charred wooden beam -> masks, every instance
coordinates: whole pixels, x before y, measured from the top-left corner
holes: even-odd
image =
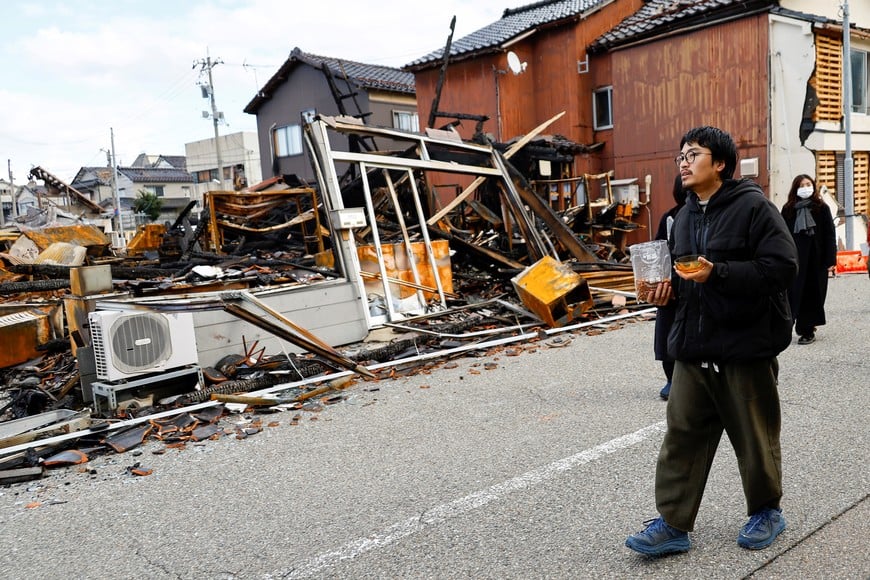
[[[499,253],[484,247],[476,245],[461,238],[450,234],[434,227],[428,227],[430,234],[449,241],[451,246],[456,248],[477,263],[486,268],[491,269],[494,265],[509,269],[511,275],[524,269],[524,265]]]
[[[449,62],[450,52],[452,44],[453,35],[455,30],[456,17],[454,14],[450,24],[450,31],[443,54],[442,64],[439,75],[427,125],[429,127],[434,127],[435,120],[439,109],[441,93],[443,86],[444,80]]]
[[[532,212],[544,222],[559,242],[571,256],[582,262],[594,262],[599,261],[597,256],[587,248],[574,234],[562,220],[559,215],[532,190],[530,185],[518,170],[505,159],[503,161],[513,175],[517,191],[524,202],[528,205]]]
[[[330,347],[300,331],[299,327],[293,327],[286,325],[287,319],[280,320],[286,324],[284,327],[251,312],[238,304],[225,302],[222,307],[227,312],[268,332],[276,337],[281,338],[328,360],[340,366],[369,377],[374,377],[374,374],[363,366],[345,357]]]

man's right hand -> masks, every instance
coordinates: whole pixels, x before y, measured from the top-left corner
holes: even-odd
[[[672,297],[672,289],[670,279],[657,284],[654,290],[647,293],[647,296],[640,298],[651,304],[658,306],[664,306],[668,304]]]

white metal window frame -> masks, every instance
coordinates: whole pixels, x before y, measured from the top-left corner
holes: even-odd
[[[348,163],[357,164],[364,194],[364,203],[378,260],[379,277],[386,309],[385,314],[374,314],[369,307],[365,309],[369,328],[424,313],[425,308],[398,311],[395,307],[384,261],[373,202],[370,178],[373,172],[380,172],[385,178],[391,200],[398,214],[402,213],[399,200],[394,191],[398,180],[405,182],[411,190],[412,207],[405,207],[415,213],[420,224],[426,222],[420,200],[422,194],[417,188],[417,176],[426,182],[425,173],[429,171],[464,174],[478,177],[477,186],[487,177],[496,178],[504,189],[504,194],[514,200],[513,206],[520,212],[513,214],[514,220],[524,220],[529,240],[535,247],[544,248],[544,240],[534,228],[530,217],[524,210],[517,191],[500,156],[490,147],[452,139],[446,140],[391,129],[370,127],[329,117],[322,117],[306,126],[305,137],[307,145],[318,162],[315,166],[324,204],[329,211],[344,209],[344,201],[340,187],[337,167]],[[369,135],[396,140],[408,144],[403,150],[416,152],[416,156],[409,157],[339,151],[331,148],[327,130],[358,135]],[[346,276],[350,279],[356,279],[361,297],[368,297],[363,279],[354,235],[334,237],[337,251],[342,255],[347,266]],[[432,160],[429,153],[430,146],[481,156],[490,161],[481,165],[468,165],[451,161]],[[426,249],[427,259],[434,275],[441,309],[446,307],[445,296],[427,227],[420,229]],[[403,231],[403,240],[410,264],[415,261],[410,254],[408,237]],[[405,176],[388,177],[391,171]]]
[[[612,91],[612,86],[607,86],[593,91],[592,99],[593,119],[594,130],[603,130],[613,128]],[[604,110],[600,110],[603,104],[607,108]]]
[[[276,157],[285,157],[302,155],[303,151],[301,125],[297,124],[292,124],[278,127],[274,130],[273,137],[275,148]]]
[[[865,115],[870,114],[870,79],[868,79],[868,51],[861,49],[851,49],[851,56],[852,98],[852,112]]]
[[[404,110],[399,110],[397,109],[392,111],[392,122],[394,128],[411,132],[419,132],[419,117],[417,112]]]

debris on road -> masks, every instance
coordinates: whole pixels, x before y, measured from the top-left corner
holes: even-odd
[[[367,126],[352,117],[318,117],[306,124],[304,137],[320,178],[314,187],[283,175],[235,192],[209,192],[197,217],[191,203],[172,225],[143,224],[123,251],[113,251],[108,236],[86,222],[33,228],[18,223],[2,231],[8,250],[0,255],[0,335],[6,337],[0,363],[0,483],[40,478],[43,468],[82,464],[96,454],[129,452],[154,439],[169,449],[228,436],[251,437],[263,429],[259,420],[235,428],[224,425],[231,413],[295,412],[288,422],[297,426],[302,412],[314,413],[347,397],[348,388],[431,371],[460,355],[486,358],[473,372],[498,368],[497,357],[566,346],[583,332],[597,332],[650,313],[634,299],[634,279],[624,243],[599,242],[614,203],[606,174],[606,203],[550,204],[512,163],[530,142],[541,148],[566,145],[540,134],[559,115],[509,145],[464,141],[449,127],[420,134]],[[624,233],[643,227],[631,223],[631,212],[620,209],[618,226]],[[357,144],[356,150],[340,151],[331,146],[339,136]],[[444,201],[439,192],[452,183],[458,195]],[[128,473],[147,476],[152,470],[135,464]],[[63,188],[64,184],[40,168],[39,176]],[[70,198],[90,208],[66,185]]]

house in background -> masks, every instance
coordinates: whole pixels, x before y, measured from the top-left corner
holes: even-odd
[[[614,126],[607,138],[613,143],[604,162],[619,174],[652,175],[653,182],[661,184],[654,202],[658,214],[670,207],[669,189],[677,170],[673,162],[683,132],[696,125],[711,124],[729,131],[737,144],[740,162],[736,176],[756,179],[773,202],[782,207],[795,174],[809,173],[837,199],[843,215],[867,214],[870,185],[870,86],[867,75],[870,50],[870,4],[853,2],[851,45],[853,93],[857,98],[851,114],[854,169],[854,206],[845,209],[844,191],[843,30],[836,4],[825,0],[706,0],[688,4],[662,0],[649,0],[642,9],[590,44],[590,68],[609,71]],[[852,220],[856,228],[852,246],[866,239],[865,220]],[[844,218],[837,233],[841,247],[845,247]]]
[[[244,111],[257,117],[261,171],[263,178],[294,174],[303,183],[316,184],[309,153],[303,145],[303,123],[317,115],[348,115],[362,118],[367,125],[396,128],[413,131],[419,130],[413,75],[399,69],[310,54],[295,47],[287,60],[245,107]],[[351,150],[349,143],[344,150]]]
[[[133,201],[144,191],[151,193],[161,199],[162,205],[160,220],[173,220],[187,205],[192,199],[193,179],[186,169],[183,156],[149,156],[141,153],[131,167],[117,167],[117,186],[118,196],[121,206],[122,225],[125,232],[135,232],[137,221],[132,212]],[[113,168],[109,167],[82,167],[77,173],[70,185],[97,203],[111,216],[114,212]]]
[[[27,213],[28,208],[36,208],[39,204],[36,191],[27,185],[18,186],[3,179],[0,179],[0,207],[2,207],[2,224],[5,224],[16,217]]]
[[[214,138],[201,140],[185,144],[186,169],[193,178],[193,199],[202,202],[204,192],[215,190],[238,191],[249,185],[260,183],[263,179],[260,155],[260,147],[256,131],[246,131],[219,136],[218,147]],[[221,175],[218,169],[218,148],[220,152],[221,164],[223,168],[223,186],[221,186]]]
[[[421,122],[439,129],[454,120],[450,112],[486,118],[480,128],[476,121],[462,120],[456,128],[467,141],[479,130],[497,144],[529,132],[560,113],[565,114],[545,130],[560,141],[571,145],[566,152],[537,165],[531,164],[523,168],[530,179],[570,179],[589,174],[598,174],[611,169],[605,160],[610,156],[609,121],[595,106],[595,95],[610,83],[605,71],[590,71],[585,54],[588,44],[644,5],[643,0],[559,0],[538,2],[505,10],[499,20],[464,37],[452,39],[448,65],[442,79],[444,48],[436,50],[406,65],[403,69],[414,73]],[[614,178],[635,178],[640,176],[616,174]],[[432,108],[437,95],[438,99],[434,120]]]

